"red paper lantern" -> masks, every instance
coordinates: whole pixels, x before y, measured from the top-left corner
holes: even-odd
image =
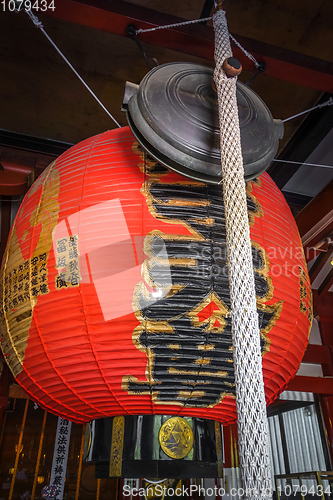
[[[195,416],[230,423],[236,419],[231,338],[230,306],[226,260],[224,219],[221,187],[196,182],[169,171],[146,155],[127,128],[121,128],[86,140],[70,149],[45,170],[26,195],[13,226],[2,265],[3,310],[1,320],[2,348],[13,374],[32,399],[47,410],[79,423],[106,416],[133,414],[158,414]],[[267,403],[271,402],[294,376],[305,350],[312,314],[309,282],[300,240],[294,220],[281,193],[266,173],[248,185],[248,201],[263,355],[263,369]]]

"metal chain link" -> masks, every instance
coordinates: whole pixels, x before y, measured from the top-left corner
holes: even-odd
[[[205,18],[193,20],[185,21],[183,22],[166,25],[161,26],[157,26],[153,28],[144,29],[140,29],[136,30],[136,34],[139,34],[163,29],[167,29],[175,27],[188,25],[202,22],[206,22],[213,19],[213,15]],[[231,39],[240,50],[242,50],[245,55],[255,64],[256,68],[258,68],[259,64],[252,54],[250,54],[229,32],[229,36]]]
[[[213,19],[212,15],[211,17],[204,18],[200,19],[186,21],[178,23],[160,26],[154,27],[155,28],[144,29],[140,29],[136,30],[136,34],[137,34],[154,31],[162,29],[166,29],[174,27],[181,26],[198,23],[201,22],[206,22]]]

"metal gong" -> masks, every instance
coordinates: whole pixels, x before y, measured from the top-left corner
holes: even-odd
[[[139,86],[127,82],[122,109],[126,110],[128,122],[135,137],[150,154],[161,163],[183,175],[202,181],[215,184],[221,181],[220,136],[219,131],[217,94],[213,87],[213,69],[193,63],[171,63],[155,67],[144,77]],[[273,119],[269,110],[262,100],[251,89],[240,82],[237,82],[237,96],[244,167],[246,180],[251,180],[265,171],[277,152],[279,139],[283,136],[283,121]]]

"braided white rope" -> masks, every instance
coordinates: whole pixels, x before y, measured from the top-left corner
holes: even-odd
[[[236,78],[228,78],[222,68],[223,61],[232,55],[228,30],[224,11],[219,10],[214,16],[213,21],[215,33],[215,67],[214,77],[218,95],[220,128],[223,192],[225,212],[229,281],[232,315],[233,349],[238,423],[240,469],[246,497],[253,499],[271,498],[271,477],[269,447],[269,438],[262,370],[261,350],[251,247],[244,176],[236,95]]]

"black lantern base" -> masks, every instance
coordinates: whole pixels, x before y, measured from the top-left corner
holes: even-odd
[[[217,463],[202,462],[199,464],[196,462],[187,462],[183,461],[180,463],[157,461],[130,461],[122,460],[122,478],[157,478],[176,479],[199,478],[214,478],[219,477]],[[95,464],[95,478],[109,478],[109,464],[101,462]]]
[[[95,463],[96,469],[95,478],[117,477],[132,478],[213,478],[222,477],[223,473],[222,435],[220,423],[203,419],[187,417],[187,418],[159,415],[120,416],[94,420],[87,428],[85,457],[86,461]]]

